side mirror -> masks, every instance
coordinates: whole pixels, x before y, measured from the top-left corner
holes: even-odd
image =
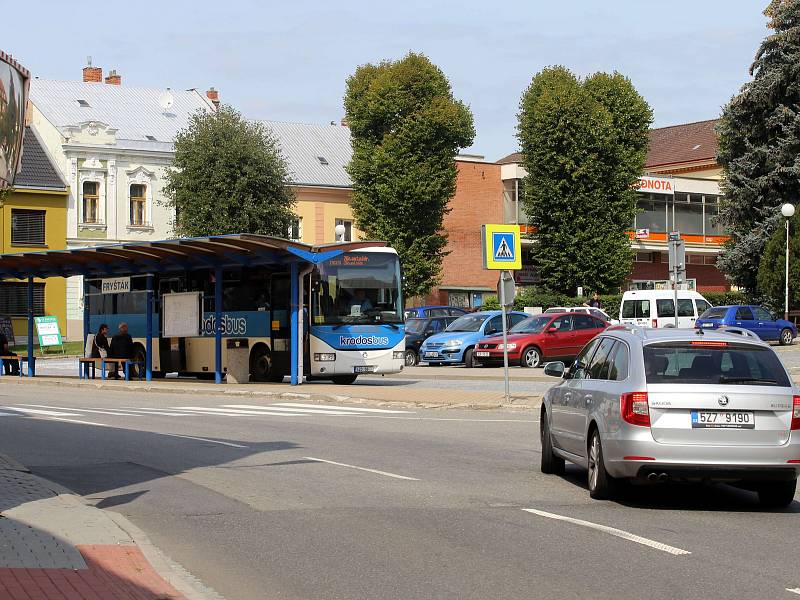
[[[555,326],[551,326],[547,329],[547,333],[556,333],[558,332],[558,328]]]
[[[557,377],[561,378],[564,374],[565,370],[565,364],[560,361],[556,361],[547,363],[544,368],[544,374],[548,376]]]

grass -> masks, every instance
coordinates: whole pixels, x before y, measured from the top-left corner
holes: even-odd
[[[83,356],[84,348],[82,342],[78,341],[69,341],[64,343],[63,347],[64,353],[61,352],[61,347],[48,347],[45,351],[45,356]],[[10,350],[16,354],[25,355],[27,354],[27,345],[17,345],[11,347]],[[34,352],[36,356],[42,356],[41,348],[37,345],[34,345]]]

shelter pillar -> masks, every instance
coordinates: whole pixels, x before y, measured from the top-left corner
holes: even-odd
[[[223,281],[223,269],[220,267],[215,267],[214,271],[215,277],[215,301],[214,305],[215,315],[215,383],[222,384],[222,329],[223,325],[222,321]]]
[[[27,338],[28,370],[28,377],[33,377],[35,374],[34,337],[34,277],[29,275],[28,280],[27,294],[28,308],[28,323]]]
[[[146,278],[146,336],[145,359],[145,367],[146,381],[152,382],[152,349],[153,327],[153,284],[154,276],[149,273]]]
[[[298,266],[297,262],[292,262],[290,269],[290,374],[290,379],[291,385],[298,385],[299,341],[299,333],[298,328],[301,305],[299,294],[299,280]]]

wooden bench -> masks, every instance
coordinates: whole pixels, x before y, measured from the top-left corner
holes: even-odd
[[[84,357],[79,359],[79,376],[81,379],[86,378],[90,378],[90,370],[92,379],[96,378],[96,368],[99,363],[101,371],[101,379],[106,380],[106,364],[113,364],[117,367],[122,366],[124,371],[124,377],[126,381],[130,381],[130,366],[138,366],[138,377],[141,381],[144,363],[140,361],[136,361],[129,359],[105,357],[106,358],[88,358]]]
[[[33,373],[36,374],[36,359],[33,360],[33,365],[31,365],[27,356],[22,356],[18,354],[5,354],[0,356],[0,375],[6,375],[6,368],[5,361],[9,360],[13,360],[17,361],[17,368],[19,376],[22,377],[22,363],[28,363],[28,371],[33,366]]]

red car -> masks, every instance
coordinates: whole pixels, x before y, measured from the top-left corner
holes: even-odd
[[[509,364],[518,364],[524,367],[538,367],[549,361],[558,360],[571,361],[589,341],[609,326],[608,322],[584,313],[555,313],[531,316],[510,329],[507,335]],[[503,365],[503,335],[494,335],[479,340],[475,347],[474,358],[479,365]]]

